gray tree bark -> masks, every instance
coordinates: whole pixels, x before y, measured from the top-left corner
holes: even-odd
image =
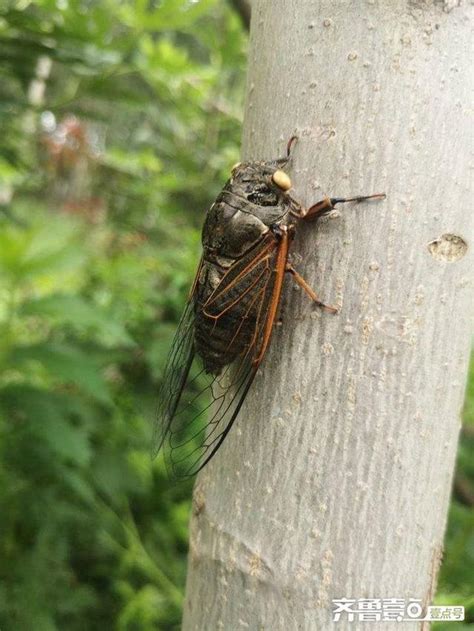
[[[469,151],[469,2],[433,0],[255,0],[252,5],[251,41],[243,149],[243,158],[271,158],[282,154],[288,137],[298,134],[291,173],[296,197],[309,205],[327,194],[338,196],[386,191],[387,202],[345,206],[336,216],[302,228],[293,248],[293,263],[325,301],[340,304],[340,314],[335,316],[316,310],[288,278],[281,311],[284,324],[276,329],[270,350],[235,425],[215,459],[199,474],[194,493],[184,630],[374,630],[373,623],[332,622],[332,598],[414,598],[426,605],[432,602],[441,555],[458,436],[472,325],[472,206],[466,165]],[[383,622],[384,631],[414,629],[413,623]]]

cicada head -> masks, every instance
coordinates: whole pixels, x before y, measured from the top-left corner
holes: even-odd
[[[287,167],[291,157],[291,149],[296,137],[292,136],[287,146],[287,154],[284,158],[266,161],[257,161],[238,163],[231,169],[231,179],[229,183],[233,192],[243,197],[251,204],[252,212],[268,225],[269,221],[275,221],[275,211],[281,210],[278,216],[287,212],[288,203],[291,199],[287,192],[292,188],[291,179],[287,172]],[[260,208],[268,210],[259,211]],[[272,213],[269,209],[273,209]]]
[[[283,169],[282,161],[278,160],[271,161],[260,161],[239,163],[232,168],[231,177],[228,186],[232,193],[249,202],[249,211],[260,219],[266,224],[272,223],[287,212],[290,199],[288,193],[292,186],[291,179],[287,172]]]

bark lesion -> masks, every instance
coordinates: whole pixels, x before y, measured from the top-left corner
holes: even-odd
[[[191,530],[190,539],[190,549],[192,561],[206,561],[220,565],[230,572],[239,572],[243,575],[272,583],[275,573],[269,562],[263,559],[259,551],[254,549],[250,544],[244,541],[235,533],[231,532],[209,519],[209,515],[204,511],[199,514],[199,526]],[[221,542],[220,550],[211,548],[210,542],[217,540]],[[218,531],[218,537],[211,531]]]
[[[427,592],[423,601],[423,609],[425,610],[432,604],[436,591],[438,576],[442,561],[443,555],[443,546],[440,544],[434,547],[432,554],[429,576],[430,581]],[[423,620],[420,627],[420,631],[430,631],[430,622]]]

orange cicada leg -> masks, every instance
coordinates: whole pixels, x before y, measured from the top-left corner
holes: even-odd
[[[294,269],[292,265],[288,263],[286,267],[286,271],[292,275],[296,283],[302,288],[312,301],[324,310],[329,313],[336,314],[339,310],[336,306],[324,304],[318,297],[316,293],[309,285],[303,277]]]

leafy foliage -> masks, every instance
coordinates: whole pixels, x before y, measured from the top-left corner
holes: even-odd
[[[166,351],[195,268],[203,214],[232,163],[238,160],[245,40],[238,16],[218,0],[149,2],[144,1],[9,1],[0,8],[0,66],[2,89],[0,100],[0,365],[0,627],[5,630],[102,629],[165,629],[178,628],[184,586],[191,484],[169,486],[161,459],[150,463],[150,425]]]
[[[0,628],[4,631],[109,629],[150,631],[178,628],[184,589],[191,484],[169,486],[161,459],[149,463],[150,423],[168,346],[196,264],[203,211],[213,199],[231,164],[238,160],[246,38],[239,18],[220,0],[5,0],[0,7],[0,410]],[[474,618],[473,583],[466,559],[474,560],[473,513],[458,494],[453,501],[438,598],[440,603],[464,603]],[[468,397],[466,429],[460,449],[458,468],[464,485],[473,485],[473,390]]]

